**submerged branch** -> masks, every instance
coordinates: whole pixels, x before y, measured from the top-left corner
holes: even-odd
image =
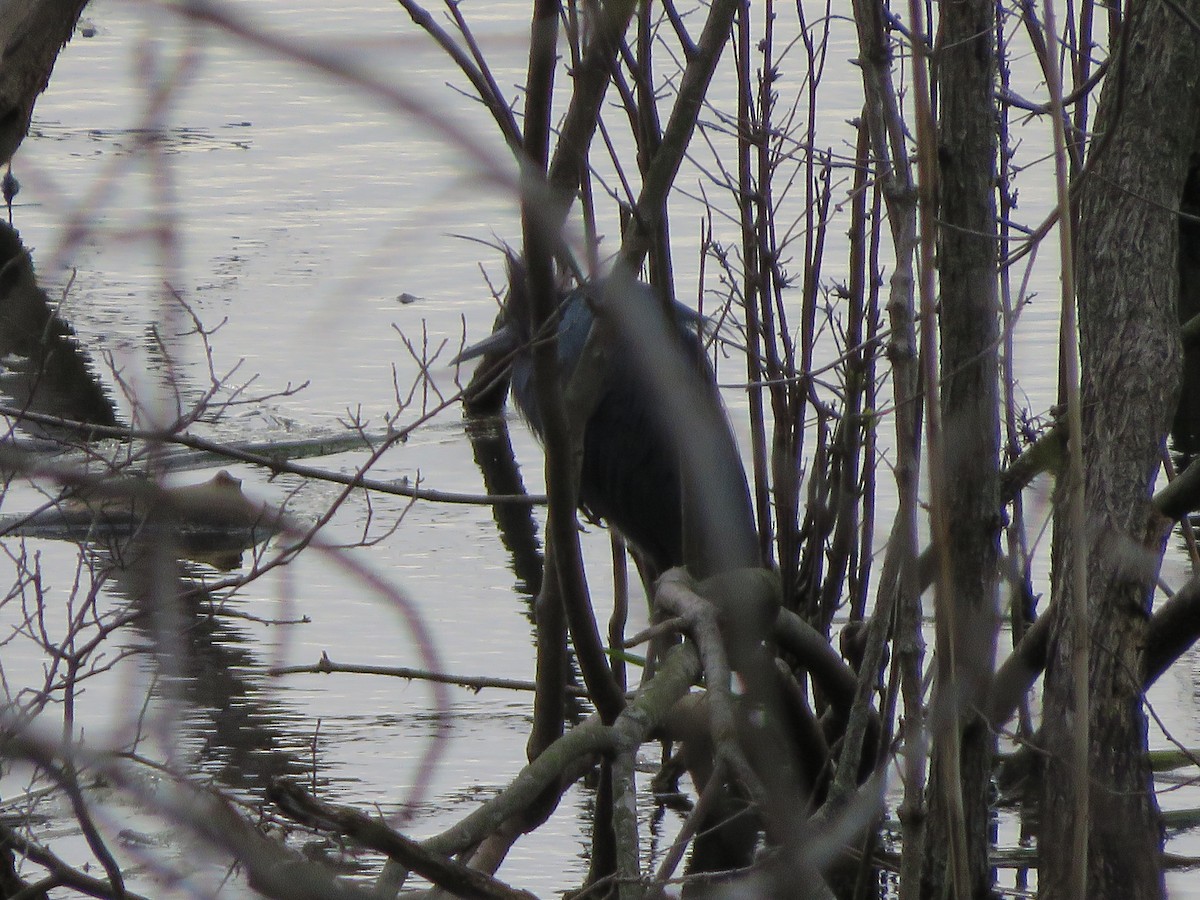
[[[417,842],[395,831],[384,823],[352,808],[320,801],[293,783],[276,779],[268,788],[266,796],[292,819],[314,829],[346,836],[365,847],[385,854],[436,885],[451,891],[458,896],[492,898],[499,900],[529,900],[535,895],[511,887],[492,877],[453,860],[428,851]]]
[[[684,696],[701,672],[699,658],[692,646],[681,645],[674,648],[665,658],[653,681],[623,710],[611,726],[605,726],[597,719],[592,719],[570,730],[521,770],[507,788],[474,811],[456,825],[423,843],[425,849],[447,855],[460,852],[479,843],[508,820],[520,815],[539,800],[546,789],[558,783],[563,773],[569,771],[578,760],[641,745],[663,723],[677,701]]]
[[[95,425],[35,413],[0,404],[0,415],[58,427],[78,429],[81,434],[124,441],[136,440],[150,443],[187,448],[209,456],[207,460],[192,456],[182,456],[179,469],[210,464],[217,460],[238,462],[266,469],[273,475],[288,474],[311,480],[351,486],[378,493],[435,502],[468,505],[494,505],[498,504],[545,505],[547,496],[535,494],[474,494],[427,489],[407,483],[407,479],[387,480],[366,477],[361,471],[348,474],[291,462],[293,458],[331,455],[353,449],[369,449],[375,456],[395,444],[403,442],[415,427],[432,417],[424,416],[410,427],[381,435],[379,443],[373,443],[368,436],[356,431],[343,436],[323,436],[305,440],[284,442],[226,443],[185,433]],[[0,466],[22,468],[22,459],[36,460],[40,454],[26,451],[20,443],[0,449]],[[166,468],[176,468],[168,455],[165,461]],[[456,395],[450,402],[457,402],[460,395]]]
[[[332,674],[336,673],[378,675],[415,680],[431,681],[460,686],[478,692],[486,688],[494,688],[531,692],[537,689],[536,682],[487,676],[455,675],[408,667],[377,666],[334,662],[323,653],[321,659],[317,664],[274,667],[268,670],[268,675],[277,676],[299,674]],[[586,690],[574,685],[568,685],[566,691],[573,696],[583,697],[587,695]]]

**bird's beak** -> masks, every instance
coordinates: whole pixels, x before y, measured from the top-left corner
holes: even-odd
[[[450,361],[450,365],[458,365],[464,362],[481,357],[487,354],[507,354],[516,350],[518,346],[517,336],[514,328],[510,325],[506,325],[492,333],[489,337],[465,348]]]

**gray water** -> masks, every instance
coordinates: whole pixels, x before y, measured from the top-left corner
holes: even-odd
[[[218,31],[187,25],[162,8],[98,0],[84,12],[95,36],[77,36],[64,51],[13,167],[23,186],[13,216],[46,288],[92,354],[110,386],[119,372],[130,393],[115,395],[123,420],[151,421],[173,405],[161,347],[173,358],[185,402],[207,391],[211,377],[202,344],[161,287],[167,279],[212,334],[212,369],[237,384],[256,376],[246,396],[276,395],[195,427],[196,432],[230,440],[281,440],[332,433],[353,417],[372,430],[384,429],[418,370],[397,331],[420,343],[427,336],[435,387],[448,397],[457,389],[448,360],[462,339],[487,333],[495,308],[480,263],[498,286],[504,278],[497,253],[463,238],[518,240],[516,202],[427,121],[383,108],[354,89]],[[268,666],[314,664],[324,652],[337,662],[425,666],[403,613],[315,555],[307,554],[239,593],[234,610],[264,619],[309,619],[305,624],[268,626],[248,619],[220,620],[209,636],[211,659],[236,679],[231,716],[190,696],[183,713],[151,708],[162,729],[147,752],[190,758],[215,776],[230,757],[211,738],[222,726],[249,736],[249,757],[287,772],[317,760],[324,798],[394,814],[405,801],[434,728],[430,689],[419,683],[356,675],[266,677]],[[443,669],[451,672],[530,680],[534,659],[528,601],[486,507],[407,502],[392,496],[355,496],[340,508],[322,536],[335,545],[393,533],[353,554],[398,587],[432,633]],[[256,1],[237,9],[274,32],[353,61],[467,132],[474,147],[511,173],[507,152],[480,106],[445,85],[462,81],[431,41],[394,4]],[[452,737],[407,831],[419,837],[445,828],[509,781],[524,759],[531,704],[526,693],[451,690]],[[499,875],[544,896],[578,884],[586,870],[589,792],[576,787],[548,825],[519,843]],[[371,474],[449,491],[480,492],[481,484],[458,408],[451,405],[382,458]],[[1043,412],[1053,400],[1058,317],[1054,268],[1042,260],[1030,281],[1037,296],[1018,325],[1018,373],[1032,409]],[[93,747],[124,742],[136,727],[153,666],[136,656],[88,684],[77,727]],[[462,3],[506,96],[518,100],[527,43],[526,3]],[[852,35],[842,31],[831,46],[823,140],[843,154],[861,101]],[[313,521],[340,492],[337,487],[225,464],[251,494]],[[1150,699],[1177,741],[1197,745],[1197,657],[1191,653],[1157,685]],[[162,180],[136,144],[146,123],[147,71],[169,72],[183,60],[189,68],[166,108],[161,158],[171,181],[167,203],[160,201]],[[673,202],[680,296],[694,295],[699,204],[681,194]],[[67,602],[80,556],[75,546],[30,539],[28,550],[40,554],[49,599]],[[3,650],[3,669],[11,691],[39,682],[43,657],[33,642],[14,639]],[[607,617],[609,546],[604,531],[590,527],[583,543],[599,617]],[[103,826],[111,833],[130,828],[171,849],[171,829],[133,808],[118,806]],[[528,489],[541,491],[540,450],[515,417],[511,433]],[[180,240],[175,261],[146,232],[166,214]],[[1033,211],[1049,205],[1049,182],[1035,173],[1022,198]],[[1166,809],[1200,805],[1200,792],[1185,786],[1162,795]],[[81,841],[65,832],[52,845],[72,862],[88,859]],[[646,852],[665,849],[680,820],[668,811]],[[7,513],[38,502],[33,489],[16,487],[6,496]],[[336,471],[353,472],[363,454],[347,453],[316,461]],[[1174,549],[1163,577],[1178,585],[1189,569]],[[1185,874],[1171,876],[1173,896],[1200,896]],[[221,872],[198,866],[191,889],[202,892]],[[1173,838],[1172,852],[1200,855],[1194,835]],[[844,259],[844,229],[831,228],[830,259]],[[744,421],[744,393],[725,392],[734,421]],[[23,787],[19,770],[2,781],[5,801]],[[396,420],[410,423],[422,413],[421,394]],[[679,181],[690,193],[705,180],[693,170]],[[645,623],[644,604],[634,602],[630,631]],[[82,239],[63,243],[72,222],[85,226]],[[1016,843],[1012,823],[1002,823],[1002,843]],[[881,534],[890,523],[887,499],[881,501]],[[64,825],[51,810],[45,836]],[[1165,736],[1152,725],[1151,745],[1166,746]],[[732,109],[732,85],[716,93]],[[731,238],[734,225],[717,221],[718,231]],[[165,887],[133,887],[167,897]]]

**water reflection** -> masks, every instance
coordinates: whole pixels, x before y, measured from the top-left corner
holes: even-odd
[[[108,586],[138,614],[133,620],[137,650],[154,653],[165,676],[155,693],[174,707],[167,714],[179,720],[178,746],[195,748],[195,763],[228,787],[244,792],[260,793],[272,777],[311,775],[308,726],[302,718],[278,701],[263,674],[266,667],[258,640],[237,625],[223,597],[204,586],[205,571],[195,565],[164,563],[162,544],[142,542],[119,559],[106,554]]]
[[[491,508],[501,542],[510,555],[512,570],[518,579],[513,590],[526,601],[526,615],[531,624],[535,624],[535,601],[542,588],[544,562],[532,503],[494,503]],[[464,430],[471,444],[475,461],[481,472],[486,492],[492,495],[512,495],[523,496],[527,493],[513,449],[506,419],[499,413],[485,415],[468,416]],[[564,718],[569,724],[577,724],[583,721],[591,711],[581,695],[569,691],[565,700]],[[565,674],[568,687],[577,688],[582,684],[574,652],[568,647]],[[530,634],[536,649],[536,627]]]
[[[118,423],[113,402],[97,376],[89,355],[79,344],[70,325],[57,314],[47,294],[38,285],[30,253],[24,246],[17,231],[0,221],[0,391],[15,407],[32,412],[95,425],[111,426]],[[76,429],[23,420],[20,427],[37,437],[78,440],[80,436]]]
[[[160,489],[145,478],[126,474],[110,460],[98,478],[89,479],[82,464],[75,484],[37,511],[0,518],[0,535],[78,543],[83,569],[92,575],[88,596],[108,595],[121,604],[113,619],[114,636],[103,626],[94,651],[72,649],[72,654],[92,653],[91,667],[108,668],[98,657],[153,654],[157,663],[147,698],[150,730],[163,721],[169,755],[182,752],[187,765],[211,774],[219,783],[249,798],[260,796],[272,778],[302,776],[313,780],[310,725],[279,701],[266,677],[261,645],[239,624],[226,592],[207,587],[213,569],[229,572],[242,566],[245,552],[276,534],[279,513],[245,497],[240,481],[222,470],[200,484]],[[86,426],[118,426],[114,404],[91,359],[36,279],[31,255],[14,229],[0,222],[0,393],[11,409],[14,425],[35,438],[52,440],[54,450],[85,450],[92,459],[99,450]],[[116,460],[135,458],[136,451],[124,446],[111,456]],[[49,600],[39,595],[39,616],[51,613]],[[63,643],[63,653],[75,646],[76,636]],[[44,417],[34,420],[17,412]]]
[[[501,414],[468,418],[465,432],[471,444],[475,461],[481,471],[486,493],[494,495],[526,495],[526,490],[515,457],[506,421]],[[541,590],[543,566],[541,548],[531,503],[496,503],[491,508],[502,543],[511,556],[513,571],[518,580],[516,591],[532,600]]]

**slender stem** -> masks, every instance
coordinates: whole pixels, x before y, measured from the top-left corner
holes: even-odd
[[[576,524],[578,466],[559,376],[556,337],[535,343],[532,350],[538,406],[543,423],[548,497],[548,557],[552,552],[567,623],[589,694],[606,722],[611,722],[624,706],[624,699],[608,665],[588,595]],[[544,177],[549,153],[550,121],[560,3],[556,0],[536,0],[532,25],[525,122],[522,206],[522,226],[525,250],[524,257],[532,318],[530,334],[539,334],[552,319],[557,307],[551,248],[557,243],[557,235],[549,233],[535,187]]]
[[[703,101],[728,37],[740,0],[714,0],[697,46],[697,53],[688,63],[682,76],[676,101],[663,134],[662,142],[643,179],[643,186],[631,219],[622,236],[621,256],[631,272],[636,272],[649,249],[665,205],[666,195],[672,186],[698,120]]]
[[[1071,874],[1068,896],[1080,900],[1087,898],[1088,863],[1090,710],[1088,680],[1089,659],[1087,583],[1088,534],[1085,507],[1085,485],[1083,464],[1079,356],[1072,225],[1068,175],[1069,157],[1063,118],[1061,82],[1058,67],[1048,64],[1045,74],[1054,112],[1055,170],[1059,220],[1062,283],[1061,328],[1062,368],[1067,405],[1068,433],[1068,518],[1073,541],[1070,558],[1072,676],[1075,707],[1073,759],[1071,767],[1075,808]],[[1053,46],[1057,40],[1053,0],[1044,0],[1043,26],[1047,46]]]

